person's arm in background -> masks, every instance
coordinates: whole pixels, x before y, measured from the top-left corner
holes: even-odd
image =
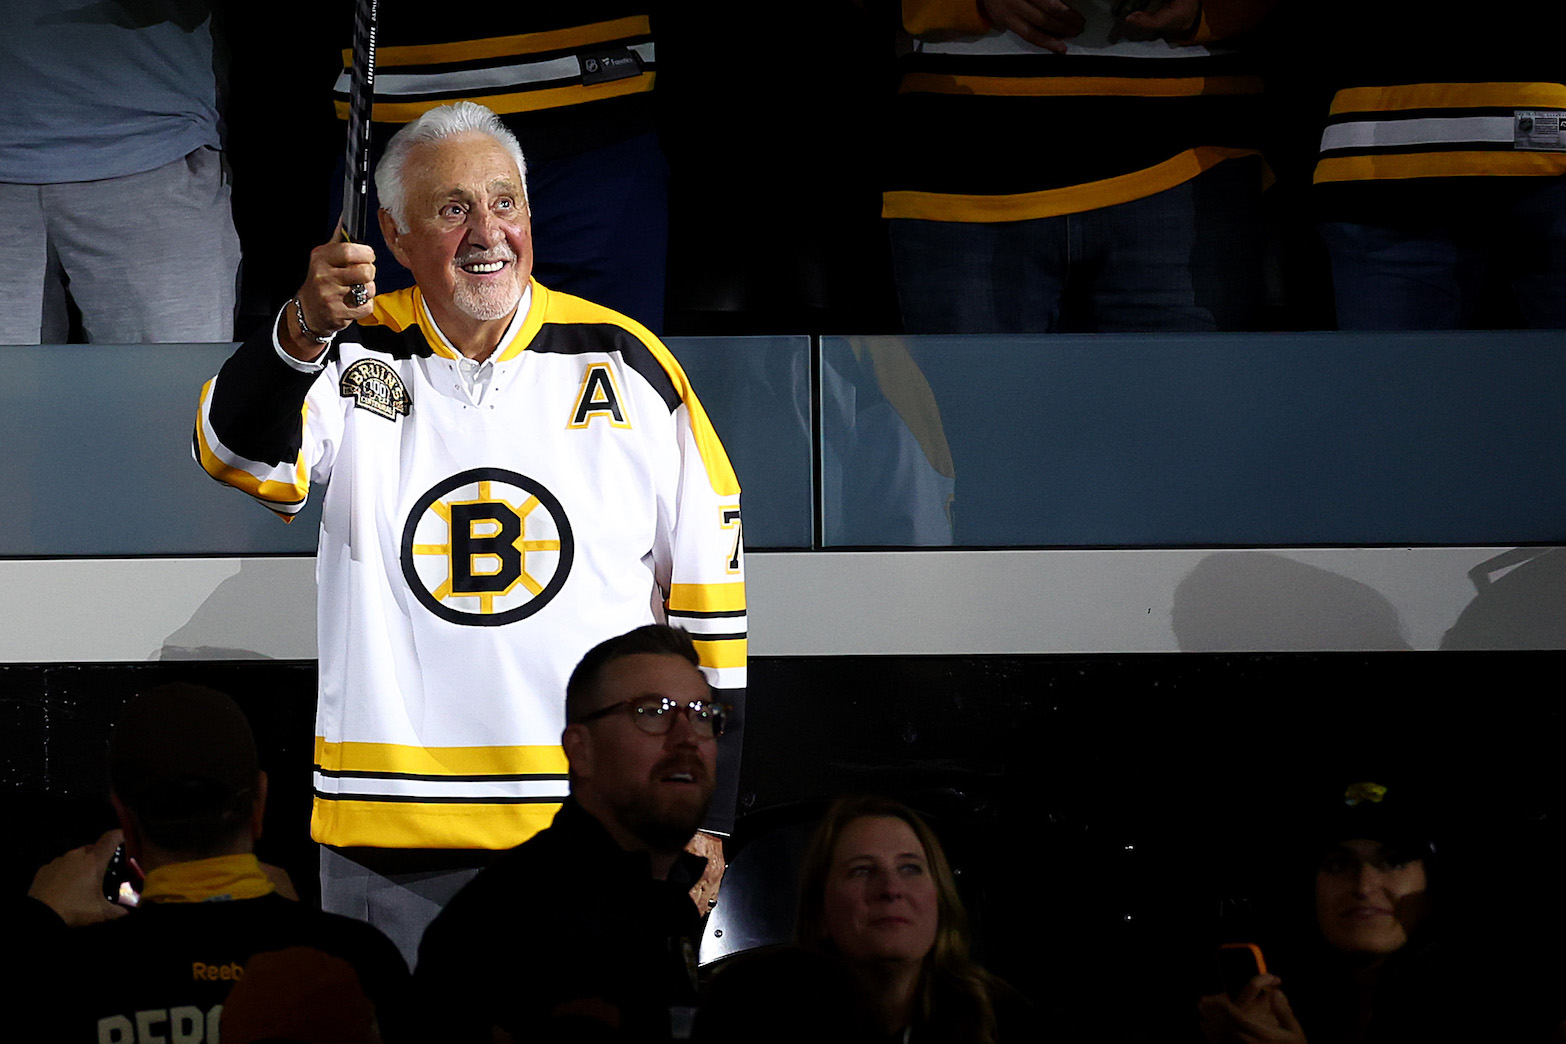
[[[127,908],[107,899],[103,890],[104,879],[110,862],[123,839],[121,832],[116,829],[106,832],[93,844],[69,850],[43,866],[36,873],[26,894],[37,904],[28,904],[38,916],[37,925],[49,924],[48,914],[36,908],[39,903],[65,926],[78,927],[126,916]]]

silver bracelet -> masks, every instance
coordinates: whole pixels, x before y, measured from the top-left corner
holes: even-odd
[[[318,335],[307,326],[300,302],[296,295],[292,300],[294,310],[299,327],[304,336],[308,337],[319,344],[326,345],[331,343],[336,336],[336,332],[323,336]]]

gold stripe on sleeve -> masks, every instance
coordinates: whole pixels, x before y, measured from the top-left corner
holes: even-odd
[[[669,612],[733,612],[746,610],[745,587],[742,582],[718,584],[672,584],[667,605]]]
[[[329,800],[316,797],[312,814],[311,835],[315,841],[340,847],[471,849],[502,850],[512,848],[549,826],[560,806],[558,802],[502,804],[463,803],[442,804],[390,801]]]
[[[748,662],[748,641],[742,638],[719,640],[703,640],[700,636],[692,635],[692,639],[702,666],[719,669],[746,667]]]

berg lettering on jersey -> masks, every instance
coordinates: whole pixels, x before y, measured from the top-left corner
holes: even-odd
[[[223,1004],[218,1004],[205,1011],[195,1006],[181,1006],[168,1009],[152,1009],[101,1018],[97,1024],[97,1039],[100,1044],[214,1044],[220,1040],[219,1029]]]

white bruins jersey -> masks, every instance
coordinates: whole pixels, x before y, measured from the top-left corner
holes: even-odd
[[[747,653],[739,486],[725,452],[678,363],[652,334],[622,315],[532,283],[530,301],[503,336],[482,396],[472,396],[458,368],[462,360],[433,322],[417,288],[377,297],[373,316],[341,333],[319,373],[298,371],[280,359],[270,331],[241,346],[203,390],[193,452],[206,471],[288,518],[302,508],[311,483],[326,483],[317,565],[320,674],[313,837],[335,846],[508,849],[549,824],[568,787],[560,744],[566,681],[581,656],[598,641],[664,619],[691,631],[708,679],[741,718]],[[724,737],[711,828],[728,829],[737,785],[738,735]]]

